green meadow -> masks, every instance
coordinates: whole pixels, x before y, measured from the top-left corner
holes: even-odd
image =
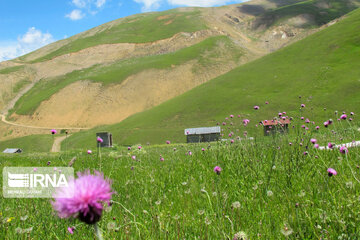
[[[76,172],[88,169],[102,171],[104,175],[112,180],[112,188],[115,192],[111,207],[105,207],[102,218],[99,223],[104,239],[356,239],[360,234],[360,216],[359,166],[360,152],[359,148],[349,148],[348,154],[341,154],[338,149],[332,150],[317,150],[310,141],[312,133],[304,131],[292,138],[287,135],[278,135],[274,137],[237,140],[232,144],[228,141],[208,144],[177,144],[150,146],[143,145],[142,149],[138,150],[138,145],[133,145],[131,151],[124,147],[115,147],[111,149],[101,149],[101,155],[95,148],[92,155],[88,155],[85,150],[64,151],[58,154],[38,153],[31,153],[16,155],[0,155],[1,172],[4,166],[18,166],[45,167],[50,160],[50,167],[67,166],[72,157],[77,157],[74,166]],[[53,210],[49,199],[0,199],[0,239],[95,239],[94,228],[74,219],[60,219]],[[334,168],[338,174],[329,177],[327,168]],[[222,170],[219,175],[214,172],[214,166],[219,166]],[[70,234],[66,228],[74,227],[74,233]],[[356,133],[352,130],[345,135]],[[90,139],[95,142],[95,135]],[[329,135],[334,136],[328,128]],[[345,136],[338,133],[339,138]]]

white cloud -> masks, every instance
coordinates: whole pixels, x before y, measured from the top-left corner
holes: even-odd
[[[33,51],[37,49],[55,41],[54,37],[49,33],[44,33],[40,30],[36,29],[35,27],[31,27],[25,34],[18,37],[17,41],[5,42],[0,43],[0,61],[3,61],[15,58]]]
[[[85,15],[86,14],[83,14],[81,10],[76,9],[74,10],[68,14],[64,16],[74,21],[82,19]]]
[[[142,11],[145,12],[146,12],[150,11],[155,10],[160,7],[160,4],[161,0],[133,0],[138,3],[143,4]]]
[[[167,0],[169,4],[174,5],[188,6],[205,7],[210,7],[214,6],[221,5],[231,2],[234,2],[233,0]],[[243,2],[244,1],[239,0],[235,2]]]
[[[94,6],[98,7],[96,8],[101,8],[106,2],[106,0],[72,0],[72,4],[76,6],[78,8],[86,8],[90,9]]]
[[[99,8],[103,6],[106,2],[106,0],[97,0],[95,4],[97,8]]]
[[[244,2],[248,0],[166,0],[168,4],[176,6],[186,6],[205,7],[209,7],[222,5],[226,4],[230,2]],[[162,0],[133,0],[138,3],[143,4],[142,10],[143,12],[155,10],[160,7],[160,2],[161,4]]]
[[[72,2],[75,6],[79,8],[83,8],[86,7],[87,3],[87,1],[83,0],[72,0]]]

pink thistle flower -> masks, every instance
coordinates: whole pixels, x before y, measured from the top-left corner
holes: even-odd
[[[347,115],[346,114],[342,114],[340,118],[340,119],[345,120],[347,119]]]
[[[267,101],[264,103],[267,105],[270,103]]]
[[[345,146],[341,146],[339,149],[340,153],[345,154],[349,153],[348,152],[348,150]]]
[[[330,122],[326,121],[323,123],[325,128],[327,128],[329,124],[329,123]]]
[[[332,168],[328,168],[327,170],[329,177],[334,176],[332,175],[337,175],[337,174],[336,170]]]
[[[37,170],[37,168],[34,168],[33,171],[36,172]]]
[[[230,132],[228,136],[231,137],[232,135]]]
[[[304,117],[299,118],[302,120],[304,120]]]
[[[234,141],[235,140],[231,139],[231,143],[234,143]]]
[[[306,126],[305,130],[309,130],[308,126],[307,128]]]
[[[317,140],[313,138],[309,141],[314,144],[318,141]]]
[[[243,123],[245,126],[251,121],[248,119],[244,119],[243,122]]]
[[[176,151],[178,149],[174,148],[173,147],[173,151]]]
[[[289,142],[289,145],[292,146],[292,142]]]
[[[205,150],[205,148],[203,148],[200,150],[204,152]]]
[[[307,154],[308,156],[308,152],[306,151],[302,154],[306,156]]]
[[[134,160],[136,160],[136,156],[134,154],[131,158]]]
[[[255,109],[253,110],[259,110],[260,107],[256,105],[257,106],[252,107]]]
[[[230,118],[226,117],[225,120],[228,120]]]
[[[161,156],[160,161],[164,161],[164,158],[162,157]]]
[[[307,126],[303,125],[302,124],[301,128],[305,128]]]
[[[284,115],[286,115],[286,112],[281,113]]]
[[[349,121],[352,121],[354,119],[350,118],[349,117]]]
[[[189,135],[189,131],[186,131],[186,134]]]
[[[68,227],[67,229],[70,234],[74,234],[73,229],[72,227]]]
[[[166,144],[170,144],[171,143],[168,139],[166,142]]]
[[[138,149],[141,150],[142,148],[142,146],[138,146]]]
[[[90,224],[94,224],[98,222],[102,216],[103,204],[105,203],[109,204],[113,193],[111,189],[111,180],[105,179],[102,173],[95,171],[95,175],[91,175],[89,169],[83,173],[78,173],[78,178],[70,180],[67,187],[59,189],[53,196],[55,200],[52,203],[53,208],[57,211],[60,218],[68,218],[72,217],[77,218],[81,221]]]
[[[51,134],[53,134],[53,135],[57,133],[57,130],[53,129],[51,130]]]
[[[126,148],[129,150],[131,150],[131,147]]]
[[[221,124],[224,126],[227,124],[224,122]]]
[[[282,115],[281,111],[280,113],[279,111],[278,116],[281,117]]]
[[[330,126],[333,122],[333,120],[331,119],[330,120],[329,118],[328,123]]]
[[[350,115],[353,116],[354,114],[354,112],[350,112]]]
[[[97,142],[99,143],[103,143],[103,139],[101,137],[97,137]]]
[[[191,157],[192,153],[191,151],[190,151],[188,151],[188,155],[190,155]]]
[[[234,114],[233,116],[231,113],[230,118],[234,118]]]
[[[301,108],[305,108],[305,104],[301,104]]]
[[[334,143],[333,145],[330,141],[328,144],[328,148],[331,149],[335,148],[334,147]]]
[[[48,161],[47,163],[48,167],[51,163],[51,161]]]
[[[88,155],[92,154],[92,150],[87,150],[87,154],[90,154]]]
[[[315,129],[318,130],[321,128],[318,126],[316,126]]]
[[[217,166],[215,166],[214,171],[216,174],[220,175],[221,171],[222,171],[221,167]]]
[[[318,149],[319,148],[319,144],[314,144],[314,148]]]
[[[283,120],[287,120],[286,119],[285,115],[284,117],[282,117]]]
[[[310,123],[310,121],[311,120],[307,119],[306,118],[305,123]]]

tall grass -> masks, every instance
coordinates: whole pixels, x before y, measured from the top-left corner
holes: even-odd
[[[242,231],[251,239],[357,239],[360,233],[359,226],[360,196],[359,185],[360,173],[359,168],[360,152],[359,148],[350,148],[348,154],[342,154],[337,150],[322,151],[315,149],[309,141],[311,133],[299,130],[299,134],[292,138],[287,135],[276,135],[272,138],[257,137],[253,140],[236,140],[232,145],[229,141],[207,144],[181,144],[145,146],[139,151],[135,144],[130,151],[123,147],[116,147],[110,150],[103,150],[101,167],[105,175],[113,180],[113,188],[116,192],[112,206],[107,208],[99,225],[103,233],[105,239],[233,239],[236,233]],[[7,239],[26,238],[41,239],[45,238],[62,239],[87,239],[94,238],[94,233],[91,228],[74,220],[62,220],[55,216],[48,199],[2,199],[0,203],[2,226],[0,230],[0,237]],[[72,151],[65,154],[50,155],[42,154],[33,154],[14,156],[1,156],[1,166],[45,166],[51,160],[51,167],[66,166],[72,157],[76,156],[77,160],[74,166],[76,171],[100,168],[100,162],[96,160],[96,155],[87,155],[85,151]],[[337,171],[338,175],[329,177],[326,170],[331,167]],[[26,229],[33,227],[32,232],[19,234],[17,228]],[[220,166],[222,170],[219,176],[213,170],[215,166]],[[67,232],[67,227],[76,226],[73,235]],[[23,222],[20,218],[26,215],[28,219]],[[137,156],[135,161],[130,156]],[[333,140],[325,138],[324,142]],[[160,162],[160,156],[165,160]],[[187,154],[191,150],[192,155]]]

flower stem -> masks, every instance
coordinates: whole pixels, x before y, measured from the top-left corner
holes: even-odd
[[[98,240],[103,240],[102,233],[101,234],[101,229],[99,228],[97,222],[94,226],[96,235]]]

